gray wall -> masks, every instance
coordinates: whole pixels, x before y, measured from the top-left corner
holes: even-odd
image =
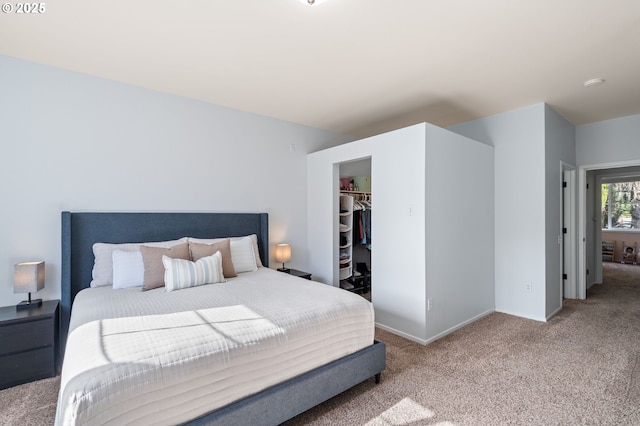
[[[497,311],[538,320],[545,321],[546,288],[545,257],[546,242],[545,237],[545,175],[546,165],[545,150],[544,103],[531,106],[454,126],[449,129],[495,147],[495,306]]]
[[[576,131],[576,157],[578,166],[587,166],[591,165],[602,166],[611,163],[640,163],[640,114],[625,117],[577,126]]]
[[[425,198],[425,252],[427,300],[431,300],[431,309],[427,309],[426,341],[435,340],[495,310],[494,233],[494,148],[433,125],[426,125]]]
[[[561,202],[562,163],[576,165],[574,127],[546,104],[539,104],[450,127],[451,130],[495,146],[495,237],[496,310],[502,312],[543,321],[562,307],[561,279],[562,270],[560,247],[558,240],[561,230],[562,207]]]
[[[0,306],[15,304],[26,296],[13,293],[13,264],[28,260],[44,260],[46,264],[46,287],[36,295],[49,300],[60,296],[60,214],[61,210],[92,211],[265,211],[270,213],[270,243],[285,241],[292,243],[293,256],[290,266],[304,269],[306,265],[306,154],[347,141],[346,137],[286,122],[7,57],[0,55],[0,195],[3,207],[0,217]]]
[[[562,185],[563,178],[562,174],[563,164],[575,168],[576,164],[575,133],[575,127],[550,107],[545,105],[545,197],[546,282],[546,309],[545,316],[548,318],[562,309],[563,286],[562,275],[563,271],[561,246],[558,242],[558,238],[562,238]],[[575,270],[566,273],[576,275]],[[577,240],[577,233],[573,233],[575,237]],[[574,247],[577,241],[573,241]]]

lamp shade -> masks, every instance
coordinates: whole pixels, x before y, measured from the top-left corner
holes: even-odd
[[[38,291],[44,288],[45,274],[45,265],[44,261],[35,261],[31,262],[23,262],[14,265],[14,293],[29,293]]]
[[[283,244],[276,244],[274,257],[276,262],[281,263],[288,263],[291,259],[291,248],[289,244]]]

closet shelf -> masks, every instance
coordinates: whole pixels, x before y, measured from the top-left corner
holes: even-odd
[[[350,195],[341,194],[339,200],[339,225],[338,229],[340,234],[339,248],[340,250],[338,261],[340,266],[339,271],[340,280],[344,280],[350,278],[352,275],[352,269],[351,265],[352,259],[352,239],[351,235],[353,224],[353,209],[354,197]]]
[[[340,280],[344,280],[350,278],[352,274],[351,271],[352,270],[351,267],[347,267],[345,268],[340,268],[339,273],[339,278]]]
[[[354,194],[367,195],[371,195],[371,192],[361,191],[357,191],[341,190],[340,192],[343,194]]]

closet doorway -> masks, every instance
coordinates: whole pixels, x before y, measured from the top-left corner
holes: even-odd
[[[370,301],[372,300],[372,284],[373,268],[371,263],[372,243],[372,231],[371,220],[373,213],[373,199],[371,179],[371,157],[347,162],[339,164],[339,180],[337,184],[340,190],[338,204],[340,208],[339,251],[339,269],[340,287],[361,295]]]

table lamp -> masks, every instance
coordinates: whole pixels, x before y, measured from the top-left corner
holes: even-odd
[[[285,263],[291,261],[291,248],[289,244],[280,243],[282,244],[276,244],[275,249],[275,261],[283,264],[282,268],[278,268],[278,271],[284,272],[288,272],[290,270],[285,267]]]
[[[20,302],[16,307],[17,310],[22,310],[40,307],[42,304],[42,299],[31,300],[31,292],[36,292],[44,288],[45,272],[45,265],[44,261],[34,261],[30,262],[22,262],[14,265],[14,293],[28,293],[28,300]]]

